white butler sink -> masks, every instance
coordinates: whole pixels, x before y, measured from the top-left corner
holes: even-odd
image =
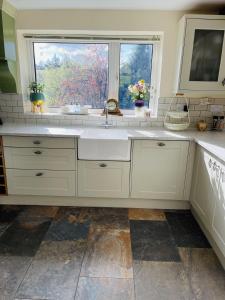
[[[78,140],[78,158],[88,160],[107,160],[126,161],[130,161],[130,150],[131,142],[128,138],[128,134],[126,130],[120,129],[91,129],[85,129]]]

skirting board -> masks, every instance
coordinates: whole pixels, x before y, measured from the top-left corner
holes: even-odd
[[[163,209],[190,209],[190,204],[188,201],[166,200],[154,200],[144,199],[110,198],[85,198],[63,197],[37,196],[28,196],[11,195],[7,196],[0,196],[0,204],[23,205],[52,205],[63,206],[100,207],[109,207],[140,208]]]
[[[207,238],[209,242],[216,254],[224,269],[225,271],[225,258],[223,254],[219,248],[218,247],[209,231],[207,230],[205,226],[200,219],[197,212],[196,211],[193,206],[191,206],[191,210],[194,216],[202,230]]]

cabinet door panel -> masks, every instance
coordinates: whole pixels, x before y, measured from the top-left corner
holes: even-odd
[[[83,197],[108,197],[129,198],[129,179],[130,163],[126,162],[99,161],[83,161],[79,160],[78,163],[78,196]]]
[[[225,87],[221,84],[225,76],[225,40],[224,36],[225,32],[225,20],[217,20],[195,19],[187,19],[184,43],[184,48],[180,79],[180,90],[205,91],[225,91]]]
[[[218,196],[215,202],[215,210],[213,218],[213,222],[212,227],[213,227],[214,239],[216,240],[217,244],[225,256],[225,172],[225,166],[221,166],[222,173],[221,175],[219,187],[218,192]]]
[[[215,198],[217,194],[218,184],[216,174],[213,169],[214,158],[207,152],[198,146],[196,156],[194,173],[193,182],[193,188],[192,192],[191,199],[192,204],[197,211],[203,222],[207,228],[210,228],[212,224],[213,213],[215,204]]]
[[[189,142],[169,141],[134,141],[132,171],[132,191],[131,196],[134,198],[182,200],[183,198],[184,186]]]

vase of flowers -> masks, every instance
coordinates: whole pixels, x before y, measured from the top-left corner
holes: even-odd
[[[145,107],[144,108],[146,97],[149,92],[149,88],[148,86],[143,79],[141,80],[140,80],[136,83],[133,85],[129,85],[128,89],[132,97],[135,107],[135,115],[138,117],[144,117]]]
[[[44,87],[44,85],[36,82],[31,82],[30,86],[29,84],[30,94],[30,100],[32,104],[32,112],[44,112],[43,105],[45,101],[45,97],[43,93]]]

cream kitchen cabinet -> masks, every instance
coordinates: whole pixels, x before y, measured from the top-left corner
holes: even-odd
[[[110,198],[114,197],[121,198],[129,198],[129,184],[130,166],[130,162],[104,161],[94,161],[78,160],[78,197],[105,197]]]
[[[184,188],[188,154],[189,142],[185,141],[173,141],[139,140],[135,140],[133,144],[132,171],[131,182],[131,197],[134,198],[157,199],[184,200]]]
[[[221,250],[224,256],[225,256],[225,165],[223,165],[217,161],[215,162],[216,166],[217,172],[220,171],[220,178],[218,188],[218,192],[215,198],[215,208],[213,216],[212,229],[214,239]]]
[[[195,162],[194,167],[192,187],[191,198],[191,203],[194,208],[198,214],[205,226],[210,227],[212,226],[212,222],[214,209],[215,205],[215,197],[217,197],[218,191],[219,175],[219,171],[214,159],[209,153],[199,146],[197,148]]]
[[[192,208],[195,212],[205,227],[207,231],[211,236],[212,240],[216,243],[225,258],[225,175],[225,165],[220,162],[219,160],[198,145],[197,150],[194,173],[192,191],[191,196],[191,200]]]
[[[28,137],[6,136],[3,139],[8,190],[8,195],[27,195],[50,196],[76,196],[76,175],[77,165],[76,167],[77,157],[76,140],[73,138],[53,138],[32,136]]]
[[[225,16],[219,15],[214,16],[212,15],[185,15],[180,21],[179,25],[177,65],[175,92],[182,93],[199,94],[207,96],[212,95],[224,95],[225,91]]]

